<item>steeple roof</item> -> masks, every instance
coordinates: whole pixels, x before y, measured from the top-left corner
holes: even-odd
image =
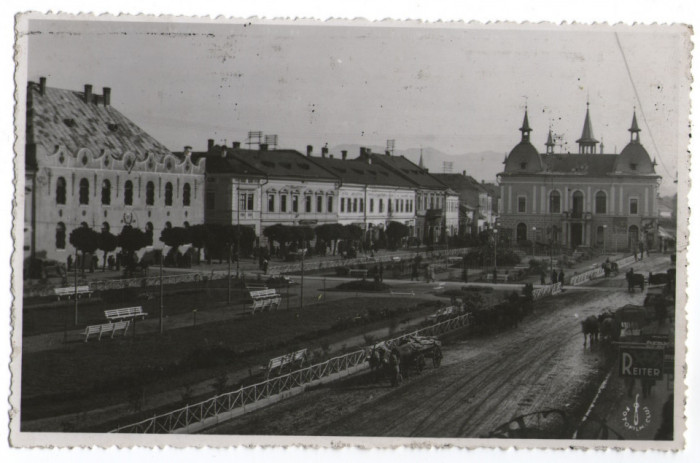
[[[552,146],[556,145],[554,143],[551,128],[548,133],[547,142],[546,140],[545,146]]]
[[[634,111],[633,116],[632,124],[629,130],[632,133],[637,133],[641,131],[641,130],[638,125],[636,115],[636,111]]]
[[[596,144],[599,142],[594,137],[591,121],[590,118],[589,105],[587,102],[587,107],[585,119],[582,133],[581,138],[577,140],[577,143],[582,144]]]

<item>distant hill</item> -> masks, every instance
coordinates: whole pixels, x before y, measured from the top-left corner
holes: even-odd
[[[502,171],[504,155],[491,151],[451,155],[430,147],[422,148],[425,167],[432,173],[444,173],[444,162],[452,162],[452,173],[460,173],[465,170],[469,175],[480,181],[496,182],[496,174]],[[349,144],[342,144],[331,147],[328,151],[336,157],[340,157],[341,150],[348,150],[348,159],[353,159],[358,157],[361,145]],[[418,165],[421,152],[421,148],[396,149],[394,155],[402,155]],[[369,145],[373,152],[381,153],[385,152],[385,147]]]

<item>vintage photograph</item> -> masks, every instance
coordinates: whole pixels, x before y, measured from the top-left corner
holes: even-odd
[[[18,17],[16,90],[14,311],[11,439],[14,445],[229,445],[233,443],[342,443],[381,446],[429,443],[463,446],[578,447],[677,449],[684,447],[685,304],[691,28],[681,25],[585,25],[259,20],[115,17],[26,14]]]

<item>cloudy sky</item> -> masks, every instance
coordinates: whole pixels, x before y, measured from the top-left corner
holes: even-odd
[[[346,144],[384,145],[387,139],[396,139],[396,149],[432,147],[450,154],[490,151],[506,154],[518,141],[524,106],[528,105],[533,143],[542,151],[549,127],[562,138],[561,151],[576,150],[575,140],[580,136],[588,100],[596,138],[604,141],[606,152],[619,152],[629,140],[628,130],[634,106],[642,129],[641,139],[651,156],[658,159],[664,194],[672,191],[678,156],[684,156],[687,143],[687,37],[681,27],[601,27],[594,31],[585,27],[488,26],[397,24],[329,25],[275,25],[259,23],[204,23],[86,22],[34,20],[30,22],[28,79],[48,78],[48,86],[81,90],[85,83],[112,88],[112,104],[171,149],[180,150],[187,144],[201,150],[209,137],[221,142],[244,141],[249,130],[279,135],[279,146],[303,150],[308,143],[316,146]]]

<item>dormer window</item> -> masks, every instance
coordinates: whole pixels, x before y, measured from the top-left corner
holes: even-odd
[[[637,169],[637,164],[635,163],[630,163],[630,169],[634,171],[638,170]]]
[[[525,170],[527,166],[527,162],[521,162],[520,164],[520,168],[523,170]]]

